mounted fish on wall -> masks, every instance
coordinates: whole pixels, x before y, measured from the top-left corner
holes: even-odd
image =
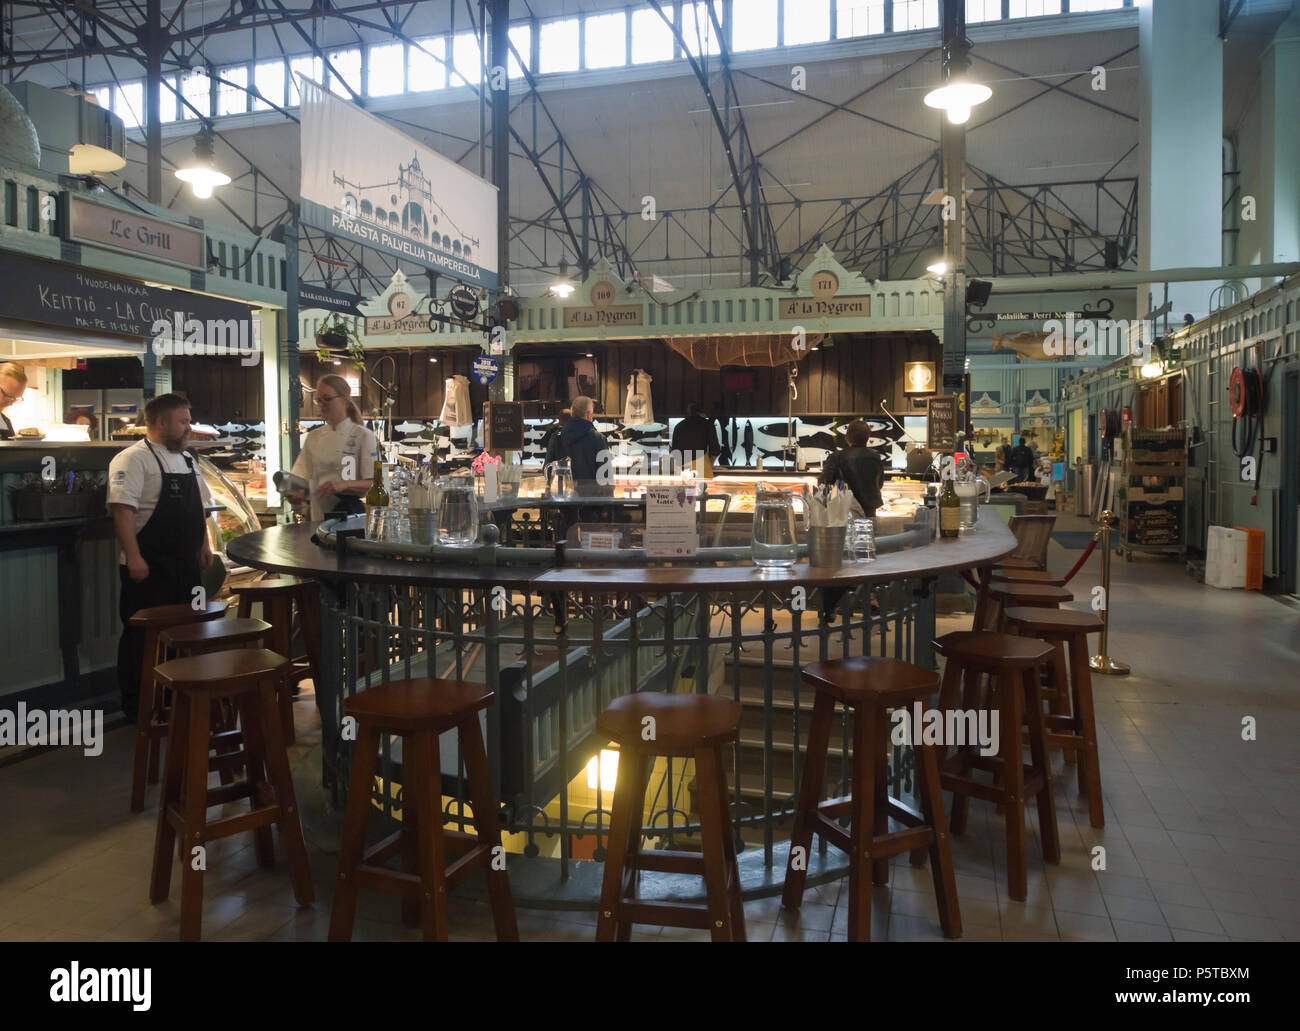
[[[1043,344],[1051,334],[1041,331],[1022,331],[1010,337],[996,332],[991,334],[994,352],[1001,350],[1012,350],[1022,358],[1039,361],[1054,361],[1058,356],[1050,354]]]

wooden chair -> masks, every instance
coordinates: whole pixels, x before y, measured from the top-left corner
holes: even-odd
[[[271,825],[278,824],[289,863],[295,898],[301,906],[315,901],[305,845],[276,700],[276,684],[287,672],[290,663],[282,655],[262,649],[237,649],[169,660],[156,668],[159,683],[172,690],[174,699],[171,741],[167,752],[154,849],[150,896],[155,904],[169,897],[172,866],[179,838],[182,864],[181,940],[196,941],[201,937],[204,865],[192,861],[192,850],[218,838],[253,830],[257,862],[266,869],[275,865]],[[230,698],[238,707],[246,754],[246,778],[233,784],[209,788],[212,704]],[[250,811],[209,821],[207,810],[243,798],[250,799]]]
[[[287,743],[293,744],[296,739],[292,706],[293,697],[301,680],[309,678],[318,684],[320,675],[320,642],[319,585],[314,582],[288,577],[263,579],[239,588],[238,615],[242,619],[251,616],[253,604],[261,603],[263,618],[273,626],[268,642],[273,650],[290,657],[293,664],[280,695],[281,712]],[[306,654],[294,657],[292,646],[295,606]]]
[[[1017,549],[999,563],[1006,568],[1024,568],[1038,570],[1046,570],[1048,546],[1056,519],[1056,515],[1013,515],[1008,525],[1017,542]]]
[[[642,692],[615,698],[598,719],[598,730],[621,748],[596,931],[596,941],[628,941],[634,923],[710,930],[712,941],[745,941],[744,915],[723,758],[723,747],[737,739],[742,706],[733,700],[711,695]],[[702,854],[665,850],[641,851],[641,836],[649,771],[655,756],[694,758],[701,826]],[[643,900],[636,898],[637,877],[640,870],[703,876],[707,900],[704,905]]]
[[[888,796],[886,752],[892,727],[887,710],[924,700],[940,683],[937,673],[892,658],[858,657],[810,665],[802,671],[803,680],[815,688],[815,699],[783,893],[783,906],[797,910],[802,901],[814,832],[850,856],[848,936],[851,941],[870,941],[871,884],[887,884],[889,857],[908,851],[918,866],[928,848],[941,925],[946,938],[961,937],[962,927],[941,793],[938,749],[934,744],[915,744],[915,762],[921,813]],[[819,802],[836,702],[852,710],[854,732],[850,797]],[[888,832],[888,819],[904,824],[907,829]],[[851,824],[847,832],[837,821],[847,817]]]
[[[425,940],[448,941],[447,895],[458,883],[481,871],[485,873],[497,940],[518,941],[518,930],[501,838],[498,800],[493,790],[478,714],[492,703],[495,693],[483,684],[427,678],[395,681],[360,692],[344,700],[343,714],[356,720],[357,734],[340,848],[338,870],[328,940],[348,941],[352,934],[359,887],[401,895],[405,922],[423,927]],[[402,736],[402,828],[367,851],[364,845],[381,733]],[[452,729],[458,732],[476,831],[473,835],[443,828],[440,735]],[[384,863],[401,854],[405,872],[386,869]],[[444,857],[448,845],[464,853],[448,867]]]
[[[222,617],[228,608],[226,602],[210,602],[198,609],[186,603],[145,608],[131,615],[129,626],[144,633],[144,645],[136,725],[137,733],[134,755],[130,807],[133,812],[143,811],[146,783],[157,783],[162,739],[168,732],[169,716],[163,693],[156,689],[155,668],[162,656],[159,642],[161,634],[167,629],[189,623],[216,620]]]

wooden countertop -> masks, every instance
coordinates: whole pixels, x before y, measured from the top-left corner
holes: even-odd
[[[990,518],[972,535],[882,555],[874,561],[814,570],[804,561],[785,569],[765,572],[752,565],[656,567],[545,567],[522,565],[466,565],[352,554],[342,556],[313,542],[314,524],[278,526],[232,539],[227,546],[227,556],[235,563],[280,573],[317,579],[368,582],[393,582],[423,586],[469,587],[490,584],[540,591],[599,590],[602,583],[612,590],[630,590],[653,594],[665,591],[779,590],[798,585],[809,587],[852,587],[860,584],[936,575],[940,573],[992,564],[1012,552],[1017,542],[1005,525]]]

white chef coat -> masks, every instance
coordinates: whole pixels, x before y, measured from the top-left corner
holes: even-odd
[[[438,420],[448,426],[459,427],[470,425],[473,421],[469,393],[469,381],[465,376],[457,375],[444,380],[444,403]]]
[[[126,505],[135,509],[134,530],[138,534],[154,512],[161,490],[162,482],[159,461],[164,472],[186,474],[191,471],[184,452],[172,452],[166,446],[141,439],[115,456],[109,466],[108,503]],[[211,505],[211,495],[203,476],[197,472],[197,460],[193,460],[203,506]],[[119,547],[119,561],[125,565],[125,556]]]
[[[363,480],[372,478],[375,458],[378,448],[376,434],[346,417],[336,428],[324,424],[310,431],[291,470],[293,474],[311,482],[311,519],[319,522],[336,505],[332,498],[320,499],[314,495],[315,488],[326,481]],[[342,468],[344,455],[354,459],[355,473],[345,476]]]

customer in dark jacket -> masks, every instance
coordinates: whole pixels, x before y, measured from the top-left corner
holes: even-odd
[[[860,420],[855,420],[846,427],[845,438],[848,446],[843,450],[832,454],[825,460],[819,479],[819,483],[832,485],[842,480],[852,492],[862,508],[866,518],[874,518],[875,512],[883,503],[881,492],[884,480],[884,461],[878,454],[866,447],[871,433],[867,424]]]
[[[601,468],[612,460],[608,445],[603,436],[594,427],[594,402],[589,397],[579,396],[571,403],[571,416],[552,440],[545,455],[547,464],[559,458],[569,458],[576,491],[585,496],[608,493],[612,484],[612,468]]]

